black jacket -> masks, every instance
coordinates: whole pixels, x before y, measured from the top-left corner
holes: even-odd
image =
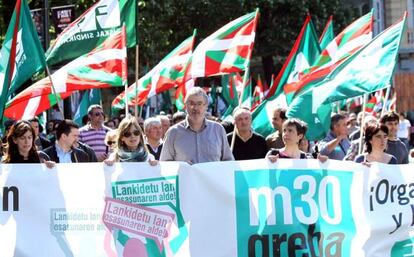
[[[97,157],[93,149],[86,144],[82,143],[83,142],[78,142],[79,146],[79,149],[83,150],[88,156],[88,162],[98,162]]]
[[[41,136],[39,136],[40,141],[42,148],[42,150],[47,148],[53,145],[52,144],[48,139],[47,139]]]
[[[73,148],[72,150],[71,157],[72,163],[83,162],[88,162],[89,160],[89,156],[82,150],[78,148]],[[58,156],[57,157],[56,145],[52,145],[54,146],[49,147],[43,151],[49,158],[49,160],[58,163],[60,162]]]

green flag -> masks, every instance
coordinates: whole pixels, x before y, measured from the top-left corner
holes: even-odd
[[[95,4],[65,29],[50,46],[46,53],[48,64],[55,64],[67,60],[71,60],[91,51],[106,39],[114,33],[125,23],[126,31],[126,39],[127,47],[131,47],[137,45],[136,22],[136,17],[137,5],[136,0],[101,0]]]
[[[264,100],[254,111],[252,114],[252,127],[254,131],[260,134],[265,137],[269,135],[274,132],[271,121],[272,121],[273,110],[279,107],[287,108],[286,98],[282,91],[282,93],[279,96]]]
[[[294,90],[284,95],[284,87],[299,80],[303,74],[307,73],[309,68],[313,65],[320,53],[320,49],[314,26],[309,15],[308,15],[296,40],[293,47],[282,68],[275,80],[273,80],[265,100],[256,108],[252,114],[252,126],[255,131],[261,135],[266,136],[274,132],[271,121],[273,110],[277,107],[286,107],[292,100],[295,93]]]
[[[84,91],[80,102],[77,110],[74,116],[73,121],[77,123],[78,125],[82,126],[83,124],[82,120],[85,115],[87,115],[87,111],[89,106],[90,106],[89,97],[89,90],[85,90],[87,91]]]
[[[287,114],[288,118],[297,118],[302,120],[306,122],[308,126],[308,129],[306,134],[306,138],[310,140],[317,140],[321,139],[325,137],[330,128],[331,105],[329,104],[320,106],[316,113],[312,113],[312,104],[314,100],[311,94],[302,94],[294,99],[289,108]]]
[[[322,50],[326,48],[330,42],[334,39],[335,35],[334,36],[333,21],[333,16],[331,15],[323,31],[319,40],[320,46],[320,47]]]
[[[241,106],[251,109],[252,105],[253,98],[252,97],[252,83],[251,78],[249,72],[246,74],[244,74],[243,83],[245,83],[245,85],[243,85],[244,89],[242,92],[241,99]],[[247,82],[244,82],[245,81]]]
[[[1,93],[0,112],[2,116],[5,104],[9,97],[14,92],[35,73],[41,70],[45,67],[45,58],[43,50],[40,43],[31,17],[29,8],[26,0],[17,0],[15,7],[0,53],[0,87]]]
[[[290,53],[274,82],[274,87],[271,87],[271,91],[276,90],[276,92],[269,92],[267,96],[279,96],[284,90],[286,97],[288,105],[292,100],[296,91],[287,91],[285,87],[300,80],[302,76],[303,76],[309,72],[311,67],[317,59],[321,51],[314,26],[309,15],[308,15]]]
[[[369,43],[354,54],[333,71],[317,86],[312,91],[312,95],[316,96],[313,105],[313,110],[317,109],[320,105],[334,102],[377,91],[386,87],[389,85],[397,60],[399,47],[405,24],[406,14],[402,19],[378,35]]]
[[[307,122],[309,126],[309,131],[308,138],[314,140],[323,137],[321,133],[322,129],[326,132],[329,130],[331,103],[345,99],[350,98],[379,90],[389,85],[395,65],[405,21],[405,15],[401,20],[380,34],[369,43],[347,59],[328,75],[324,80],[294,99],[286,116],[299,118]]]
[[[227,104],[233,108],[237,106],[239,100],[235,78],[235,74],[228,74],[224,75],[223,75],[221,80],[222,86],[222,95]]]
[[[91,90],[86,90],[84,91],[80,102],[77,110],[74,116],[74,122],[75,122],[80,125],[83,125],[82,120],[82,119],[86,114],[87,116],[87,111],[90,105],[99,104],[101,104],[101,90],[99,89],[89,89]]]

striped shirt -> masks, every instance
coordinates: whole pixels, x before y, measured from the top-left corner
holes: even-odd
[[[111,130],[111,129],[105,126],[99,129],[93,129],[90,124],[87,124],[79,129],[80,135],[80,140],[81,142],[86,144],[92,148],[95,152],[98,159],[104,154],[107,153],[107,147],[105,144],[105,137],[107,132]]]

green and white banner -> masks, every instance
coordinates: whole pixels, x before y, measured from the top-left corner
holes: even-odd
[[[137,7],[136,0],[101,0],[97,2],[59,34],[55,41],[54,40],[46,53],[46,61],[50,65],[74,59],[89,52],[97,47],[106,39],[115,33],[121,28],[124,23],[126,27],[126,43],[128,48],[137,45],[136,23]]]
[[[236,256],[242,257],[293,256],[344,256],[349,257],[412,256],[414,249],[414,165],[389,165],[373,164],[370,168],[351,162],[329,161],[323,165],[316,160],[279,160],[274,165],[263,159],[250,161],[205,163],[195,165],[179,162],[163,162],[153,167],[146,163],[118,163],[111,167],[98,163],[74,164],[58,164],[53,170],[38,164],[0,165],[0,256],[60,257],[77,256],[127,257],[138,256],[183,256],[203,257]]]

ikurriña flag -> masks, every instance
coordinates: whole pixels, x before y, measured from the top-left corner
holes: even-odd
[[[257,85],[256,85],[253,93],[252,106],[251,110],[253,111],[256,107],[260,105],[260,104],[264,98],[264,93],[265,91],[263,83],[259,74],[257,81]]]
[[[53,95],[52,84],[48,76],[37,82],[20,93],[7,103],[4,115],[10,118],[19,119],[26,119],[31,118],[56,104],[56,98],[60,100],[70,96],[74,91],[79,90],[102,88],[119,87],[123,86],[125,82],[124,73],[126,56],[125,35],[125,30],[121,30],[109,37],[104,42],[91,52],[80,57],[74,60],[57,71],[51,77],[58,96]]]
[[[295,98],[287,113],[288,117],[297,117],[307,122],[309,125],[319,129],[310,130],[314,135],[307,134],[308,138],[312,140],[322,137],[321,131],[327,132],[329,128],[330,112],[331,108],[330,104],[339,101],[377,91],[388,86],[392,77],[397,59],[400,44],[405,22],[405,14],[402,19],[378,35],[368,43],[338,65],[325,79]]]
[[[333,16],[331,15],[328,20],[326,25],[319,39],[320,47],[321,49],[325,49],[330,42],[334,39],[335,35],[334,36],[333,21]]]
[[[406,14],[399,21],[391,26],[375,37],[372,41],[355,53],[327,76],[326,79],[313,89],[313,95],[317,96],[317,101],[314,102],[314,109],[321,104],[326,104],[353,97],[377,91],[389,86],[391,78],[393,74],[398,55],[398,51],[403,33],[406,18]]]
[[[213,76],[232,73],[235,72],[240,72],[246,69],[250,62],[250,59],[253,48],[255,37],[256,26],[259,14],[258,9],[257,11],[245,15],[227,24],[202,41],[195,49],[193,54],[191,74],[192,78]]]
[[[330,42],[324,50],[323,48],[320,55],[308,72],[302,76],[300,80],[287,84],[284,88],[285,94],[292,94],[294,98],[324,79],[327,75],[350,56],[371,41],[372,37],[372,20],[373,16],[371,12],[361,17],[349,25]]]
[[[196,30],[193,35],[185,40],[171,52],[166,56],[151,70],[137,81],[139,86],[135,87],[135,83],[128,87],[127,92],[128,105],[143,105],[149,97],[165,91],[176,86],[179,86],[185,83],[187,68],[190,62]],[[112,101],[112,109],[117,110],[125,108],[125,90]]]

